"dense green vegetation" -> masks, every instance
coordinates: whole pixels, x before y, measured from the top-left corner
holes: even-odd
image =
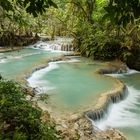
[[[62,3],[56,0],[57,6],[58,4],[58,9],[53,10],[49,10],[48,13],[51,11],[51,17],[47,18],[53,22],[53,34],[58,35],[69,35],[74,37],[74,45],[76,50],[80,51],[82,55],[96,59],[103,60],[111,60],[118,59],[123,61],[127,63],[131,67],[135,65],[134,68],[139,69],[139,64],[135,64],[134,63],[139,61],[140,57],[139,53],[140,51],[140,32],[139,30],[140,4],[139,0],[123,0],[125,1],[120,0],[116,1],[117,0],[76,0],[78,1],[71,0],[67,0]]]
[[[53,39],[55,35],[62,36],[72,36],[74,39],[74,45],[76,50],[80,51],[82,55],[96,59],[107,60],[114,59],[118,59],[127,62],[130,66],[133,62],[138,60],[140,56],[135,52],[139,52],[140,36],[139,26],[140,8],[140,4],[139,0],[88,0],[67,0],[63,1],[57,0],[39,0],[35,1],[29,0],[1,0],[0,3],[0,39],[0,45],[25,45],[32,42],[36,41],[35,34],[37,38],[37,33],[43,33],[50,36]],[[133,61],[129,64],[130,60]]]
[[[56,132],[53,125],[52,125],[48,122],[42,122],[41,118],[42,114],[41,110],[38,109],[33,107],[32,106],[31,102],[27,101],[25,98],[25,94],[23,90],[20,85],[12,81],[3,80],[1,77],[0,82],[0,139],[3,140],[12,140],[10,139],[17,140],[53,140],[57,139],[56,136]]]
[[[133,39],[133,33],[138,37],[138,32],[140,4],[139,0],[123,0],[125,1],[117,0],[119,1],[112,0],[106,1],[108,0],[76,0],[78,1],[70,0],[61,1],[59,0],[40,0],[36,1],[26,0],[21,1],[19,0],[13,1],[15,0],[1,0],[0,6],[1,4],[0,21],[1,25],[0,29],[1,33],[1,36],[7,34],[5,33],[10,32],[9,37],[13,34],[32,36],[32,33],[39,33],[43,32],[53,37],[55,35],[71,35],[75,37],[76,43],[81,51],[88,56],[95,54],[95,51],[99,52],[103,49],[107,49],[106,46],[111,45],[109,46],[119,45],[122,47],[132,47],[137,45],[136,40],[139,41],[139,39]],[[110,58],[110,53],[107,57],[105,53],[105,58],[108,57]],[[46,13],[45,8],[49,8]],[[34,19],[33,17],[39,16]],[[33,15],[29,15],[29,13]]]
[[[36,17],[46,11],[44,10],[50,6],[57,7],[55,3],[54,3],[50,0],[37,0],[39,1],[31,0],[0,0],[0,46],[20,46],[27,45],[31,43],[36,41],[38,38],[37,34],[39,29],[40,31],[41,29],[41,28],[39,24],[39,19],[35,18],[37,19],[33,18]]]

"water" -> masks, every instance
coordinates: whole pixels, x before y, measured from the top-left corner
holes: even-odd
[[[74,113],[75,112],[79,112],[84,111],[88,108],[92,109],[92,106],[96,104],[97,99],[101,93],[111,89],[112,88],[116,86],[114,80],[107,78],[103,76],[101,77],[95,73],[96,70],[102,67],[102,64],[94,62],[92,64],[85,60],[81,59],[72,59],[71,61],[51,62],[48,67],[45,68],[34,73],[33,74],[28,80],[28,81],[32,87],[37,87],[45,93],[47,92],[47,94],[51,95],[50,98],[50,104],[52,104],[54,110],[59,113],[62,114],[62,113],[66,114],[70,112]]]
[[[21,50],[10,52],[0,53],[0,74],[4,76],[5,78],[14,79],[18,80],[19,77],[22,77],[22,79],[24,75],[24,78],[26,74],[32,71],[32,69],[43,63],[46,63],[47,60],[54,57],[59,56],[66,52],[55,51],[50,48],[50,41],[49,43],[39,41],[41,42],[39,42],[35,44],[25,48]],[[56,45],[51,43],[51,46]]]
[[[121,131],[127,136],[128,140],[139,140],[140,136],[140,119],[139,121],[140,115],[140,79],[140,73],[136,71],[132,70],[134,71],[129,71],[129,73],[125,74],[119,74],[121,75],[116,74],[112,75],[122,80],[127,85],[129,94],[126,100],[120,102],[111,106],[110,111],[107,118],[105,118],[95,123],[97,127],[103,130],[108,129],[106,128],[111,127],[119,129]]]
[[[55,40],[46,42],[39,41],[39,42],[32,46],[33,48],[47,50],[47,51],[50,50],[54,52],[55,51],[56,52],[69,51],[73,51],[73,48],[72,43],[73,39],[69,38],[62,37],[64,38],[57,37]]]

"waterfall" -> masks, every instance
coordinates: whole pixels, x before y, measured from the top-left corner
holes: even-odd
[[[56,50],[61,51],[61,45],[57,44],[52,44],[48,46],[50,50]]]
[[[62,44],[61,49],[61,51],[74,51],[73,45],[71,44]]]
[[[100,102],[100,100],[99,98],[99,103],[97,104],[101,104],[97,106],[97,109],[96,106],[94,110],[92,110],[85,112],[86,117],[89,117],[87,118],[93,121],[96,121],[101,119],[105,116],[107,115],[109,108],[111,104],[117,103],[122,100],[125,99],[128,94],[128,92],[126,87],[125,85],[122,89],[122,90],[110,93],[105,95],[100,98],[102,98],[101,101],[105,101],[104,102]]]
[[[85,116],[90,120],[93,121],[97,121],[104,118],[106,116],[107,116],[108,113],[111,105],[115,103],[117,103],[123,100],[127,97],[128,93],[128,89],[127,88],[120,80],[116,79],[116,82],[117,80],[119,86],[117,88],[110,91],[101,95],[99,99],[97,104],[95,106],[93,110],[90,110],[85,112]],[[105,74],[107,73],[108,75],[109,71],[110,70],[99,70],[98,73],[101,74]],[[110,71],[111,73],[114,71]],[[116,73],[116,70],[115,71]],[[94,128],[94,125],[93,126]]]
[[[33,45],[34,46],[31,45],[30,47],[34,47],[32,48],[38,49],[42,49],[48,51],[74,51],[74,46],[72,42],[72,40],[62,39],[55,39],[57,40],[49,41],[40,41]]]
[[[73,51],[74,49],[73,50],[73,45],[70,43],[65,43],[61,44],[52,44],[48,47],[53,50],[64,51]]]

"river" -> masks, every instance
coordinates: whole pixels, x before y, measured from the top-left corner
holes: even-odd
[[[50,96],[48,103],[54,111],[58,113],[59,115],[85,111],[85,110],[94,106],[98,98],[102,92],[108,91],[117,86],[115,82],[112,78],[108,78],[104,76],[100,76],[95,73],[98,69],[104,67],[103,63],[89,60],[84,58],[73,58],[70,60],[65,61],[51,62],[47,65],[48,60],[55,57],[59,57],[63,54],[69,53],[67,52],[61,51],[61,44],[66,39],[60,40],[59,41],[43,42],[41,41],[35,44],[18,51],[10,52],[0,53],[0,74],[6,78],[15,80],[19,81],[26,78],[34,69],[46,63],[46,67],[33,73],[27,80],[31,87],[37,87],[45,94],[49,94]],[[140,136],[140,119],[140,86],[140,73],[136,71],[130,71],[126,74],[119,74],[110,75],[116,77],[123,81],[127,85],[129,93],[127,98],[125,100],[111,106],[109,113],[107,117],[95,123],[97,127],[103,130],[107,129],[109,127],[117,128],[123,132],[127,136],[129,140],[138,140]]]

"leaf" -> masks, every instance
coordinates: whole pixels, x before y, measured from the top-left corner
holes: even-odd
[[[53,8],[58,8],[58,7],[52,0],[48,0],[48,3],[49,5],[55,7]]]

